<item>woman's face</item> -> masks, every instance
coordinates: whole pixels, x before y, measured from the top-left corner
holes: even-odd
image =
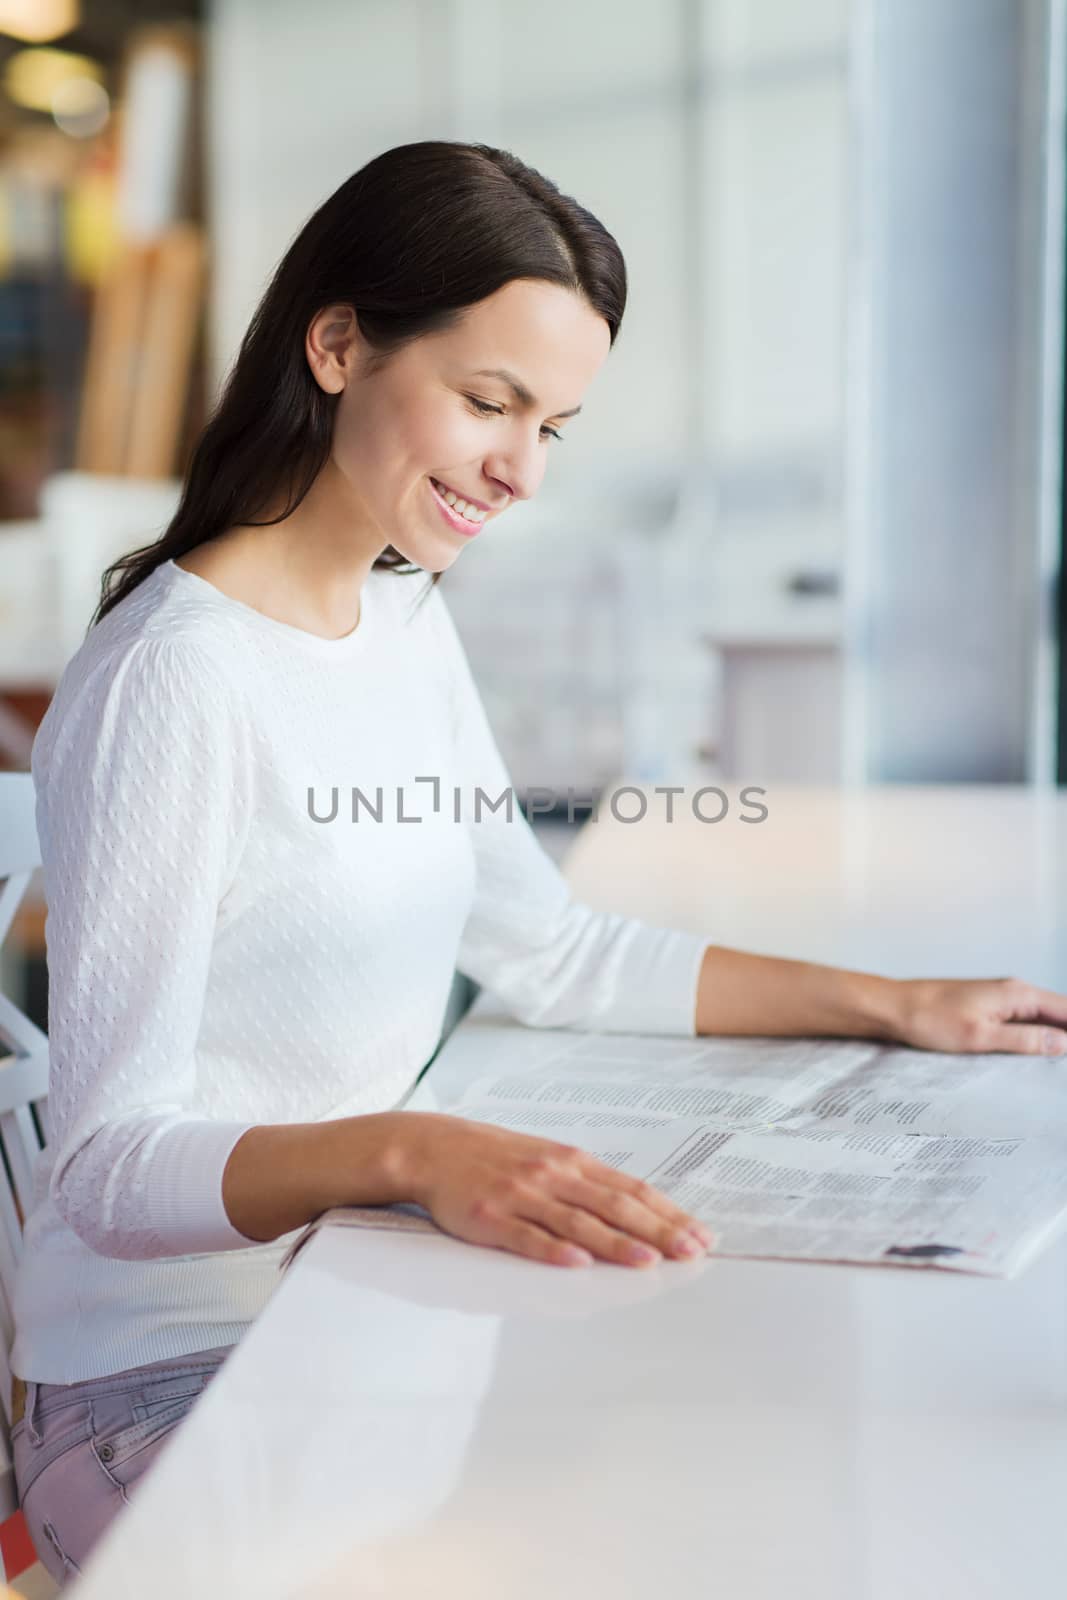
[[[446,333],[423,336],[402,350],[377,375],[363,375],[366,351],[350,306],[325,307],[308,330],[308,359],[322,387],[340,393],[333,436],[332,473],[358,521],[360,536],[378,553],[389,544],[426,572],[447,569],[472,537],[484,537],[494,519],[515,500],[531,498],[541,483],[551,451],[560,447],[553,434],[564,434],[610,348],[609,325],[574,292],[539,280],[515,280],[467,310],[459,324]],[[482,522],[470,505],[458,516],[443,503],[433,484],[486,511]],[[499,372],[508,371],[526,393],[518,394]]]

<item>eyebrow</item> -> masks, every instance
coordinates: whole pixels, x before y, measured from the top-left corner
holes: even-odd
[[[538,406],[536,399],[519,379],[506,369],[479,369],[472,376],[486,376],[498,378],[509,386],[520,403],[532,409]],[[554,417],[563,418],[575,416],[583,409],[580,405],[570,410],[553,413]]]

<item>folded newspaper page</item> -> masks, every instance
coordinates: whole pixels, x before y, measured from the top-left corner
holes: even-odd
[[[1019,1273],[1067,1222],[1067,1062],[1056,1058],[935,1053],[859,1040],[700,1037],[695,1040],[517,1028],[489,1017],[464,1024],[462,1056],[445,1048],[406,1105],[411,1110],[432,1109],[576,1145],[607,1164],[644,1178],[714,1230],[717,1255],[929,1267],[1004,1277]],[[309,1225],[282,1262],[285,1267],[316,1228],[328,1223],[438,1232],[431,1218],[418,1206],[336,1208]]]

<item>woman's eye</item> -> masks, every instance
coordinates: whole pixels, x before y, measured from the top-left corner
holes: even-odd
[[[484,414],[504,415],[502,408],[468,395],[466,397],[471,405],[475,407],[479,413]],[[550,436],[557,441],[562,442],[562,434],[547,425],[542,425],[541,432]]]

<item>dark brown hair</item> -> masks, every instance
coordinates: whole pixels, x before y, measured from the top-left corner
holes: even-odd
[[[166,560],[179,557],[229,527],[280,522],[300,504],[329,457],[336,397],[321,390],[304,355],[307,329],[321,308],[340,301],[354,306],[362,333],[373,351],[368,370],[380,370],[395,352],[420,336],[450,329],[466,309],[516,279],[541,279],[576,291],[608,324],[613,346],[625,307],[627,284],[624,260],[616,240],[588,210],[514,155],[486,144],[428,140],[397,146],[377,156],[343,183],[308,219],[278,265],[247,329],[221,395],[192,453],[176,513],[158,540],[118,559],[104,573],[92,627]],[[389,545],[373,564],[411,574],[421,570]],[[259,523],[256,516],[282,495],[286,510]]]

